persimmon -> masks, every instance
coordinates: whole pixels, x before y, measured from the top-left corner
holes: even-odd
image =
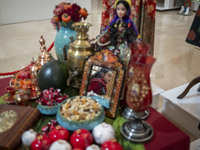
[[[54,21],[58,22],[59,21],[60,21],[58,16],[56,16],[58,15],[54,16]]]
[[[62,21],[66,23],[70,22],[71,20],[71,16],[66,13],[65,12],[62,16]]]
[[[65,4],[64,7],[65,11],[66,10],[70,8],[72,9],[72,5],[68,4]]]
[[[83,17],[86,17],[88,14],[86,9],[85,8],[81,8],[79,12]]]

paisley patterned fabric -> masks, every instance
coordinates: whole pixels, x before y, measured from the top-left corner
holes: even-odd
[[[140,35],[142,42],[146,42],[150,44],[151,46],[149,53],[153,55],[154,45],[154,40],[155,22],[156,3],[156,0],[131,0],[132,2],[131,11],[131,15],[130,17],[133,21]],[[108,26],[111,21],[115,16],[114,10],[114,6],[115,0],[103,0],[102,16],[101,23],[101,30],[102,30],[107,26]]]
[[[107,27],[112,20],[113,18],[114,20],[114,13],[115,15],[114,10],[114,6],[115,0],[103,0],[102,10],[102,14],[101,27],[101,31],[106,27]]]
[[[187,36],[186,41],[187,42],[193,45],[200,47],[200,5],[197,11],[191,27]]]

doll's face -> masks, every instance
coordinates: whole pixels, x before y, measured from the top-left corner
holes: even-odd
[[[110,71],[108,72],[104,74],[103,73],[103,77],[106,83],[109,83],[112,79],[113,73]]]
[[[127,11],[126,7],[121,3],[119,4],[118,4],[116,8],[116,12],[119,18],[123,18],[125,15]]]

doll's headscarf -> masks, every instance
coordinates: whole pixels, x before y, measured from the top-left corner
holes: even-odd
[[[131,0],[123,0],[126,1],[129,5],[131,9]],[[118,2],[119,1],[121,0],[116,0],[115,5],[114,3],[114,7],[115,9]]]

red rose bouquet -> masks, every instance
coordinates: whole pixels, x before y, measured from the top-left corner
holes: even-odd
[[[55,6],[55,8],[53,12],[54,15],[52,19],[51,20],[52,24],[53,22],[54,27],[59,27],[59,23],[60,23],[65,27],[69,26],[68,25],[68,23],[78,22],[81,21],[82,17],[85,20],[87,18],[88,14],[86,9],[85,8],[81,8],[80,6],[75,3],[73,4],[65,2],[63,2],[59,3],[59,4]]]

